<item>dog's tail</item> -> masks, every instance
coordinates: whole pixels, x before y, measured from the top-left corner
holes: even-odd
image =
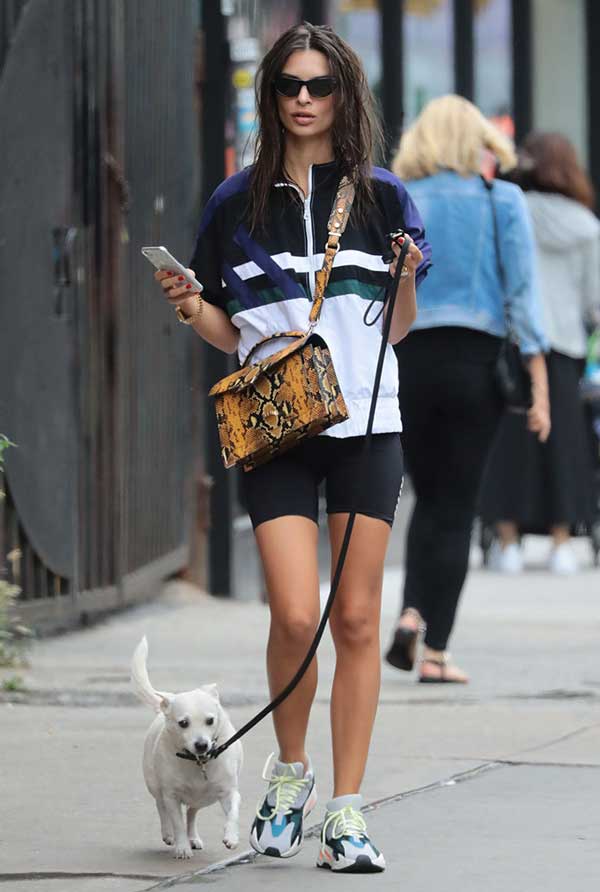
[[[161,710],[161,701],[169,695],[155,690],[152,686],[149,679],[146,666],[148,651],[148,643],[145,635],[136,647],[131,664],[131,681],[135,694],[140,700],[153,708],[158,714]]]

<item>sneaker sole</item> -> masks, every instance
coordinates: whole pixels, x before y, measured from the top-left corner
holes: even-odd
[[[269,857],[286,859],[294,856],[300,852],[304,839],[302,834],[293,848],[282,853],[272,847],[261,848],[259,841],[254,836],[254,828],[250,835],[249,842],[253,849],[259,854]],[[303,811],[303,821],[308,817],[316,805],[317,801],[317,792],[315,783],[305,805]]]
[[[373,861],[366,855],[362,855],[353,860],[347,859],[342,856],[336,859],[330,852],[327,847],[321,847],[316,866],[320,868],[331,870],[332,872],[349,873],[355,873],[359,874],[381,872],[385,870],[385,861],[381,855],[379,856],[381,860]]]

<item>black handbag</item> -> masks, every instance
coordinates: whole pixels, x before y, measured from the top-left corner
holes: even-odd
[[[522,356],[517,335],[513,324],[507,286],[501,257],[498,224],[493,194],[493,183],[482,176],[483,183],[488,191],[490,199],[494,232],[495,252],[500,281],[504,294],[504,313],[506,328],[506,334],[502,341],[495,368],[495,378],[496,384],[507,410],[513,413],[526,413],[532,404],[532,391],[531,378]]]

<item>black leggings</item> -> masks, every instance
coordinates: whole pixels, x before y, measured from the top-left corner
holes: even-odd
[[[396,350],[399,362],[400,400],[404,431],[402,438],[407,468],[417,498],[407,534],[406,571],[403,608],[415,607],[427,624],[425,643],[433,649],[445,650],[453,625],[459,598],[468,568],[470,541],[479,485],[488,453],[502,413],[502,408],[493,380],[493,368],[499,345],[499,338],[462,328],[439,328],[414,331]]]

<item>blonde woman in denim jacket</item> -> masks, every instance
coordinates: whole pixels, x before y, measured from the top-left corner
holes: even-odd
[[[505,328],[504,293],[497,262],[491,201],[480,173],[485,151],[493,153],[502,171],[514,167],[517,159],[508,140],[468,100],[450,95],[431,101],[402,139],[391,169],[402,178],[421,213],[435,262],[419,293],[417,318],[404,342],[396,348],[399,363],[400,403],[403,420],[403,448],[416,499],[407,535],[406,568],[402,610],[386,660],[404,671],[413,669],[419,629],[425,627],[424,651],[419,673],[420,682],[468,682],[468,675],[448,659],[447,646],[468,567],[471,530],[482,473],[503,409],[494,378],[494,367]],[[533,403],[527,425],[544,441],[550,430],[547,382],[544,354],[548,346],[541,324],[533,235],[523,195],[515,184],[495,181],[492,191],[500,234],[506,289],[523,356],[527,361],[533,381]]]

